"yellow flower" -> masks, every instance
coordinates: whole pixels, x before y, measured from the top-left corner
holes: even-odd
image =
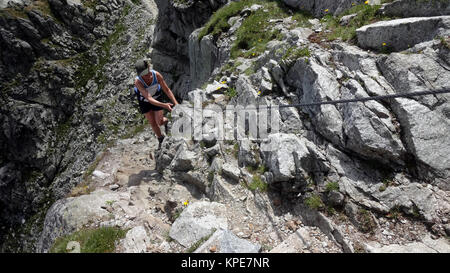
[[[330,9],[325,9],[325,12],[328,12],[329,10]]]
[[[220,83],[225,84],[226,84],[226,81],[223,81]]]
[[[257,54],[253,53],[252,52],[252,56],[255,56]]]
[[[383,46],[386,46],[386,43],[382,43]]]
[[[262,93],[260,89],[257,94],[260,95]]]
[[[368,0],[364,2],[366,3],[364,4],[369,4],[369,1]]]
[[[187,206],[189,204],[189,200],[187,200],[182,204],[185,206]]]

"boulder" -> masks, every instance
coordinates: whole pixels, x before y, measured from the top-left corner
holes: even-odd
[[[234,166],[230,163],[224,163],[222,166],[222,174],[227,177],[231,179],[235,182],[238,182],[241,174],[239,167],[235,166]]]
[[[422,42],[431,40],[438,36],[442,36],[444,37],[450,35],[450,16],[438,16],[436,17],[406,18],[387,21],[382,21],[372,24],[364,26],[356,30],[358,45],[363,48],[367,49],[371,49],[379,51],[402,51]]]
[[[443,0],[444,1],[436,0],[397,0],[390,3],[384,4],[380,11],[383,15],[395,17],[426,17],[433,16],[450,15],[450,2]]]
[[[261,149],[264,161],[269,170],[273,173],[273,182],[288,181],[300,176],[304,179],[308,176],[307,172],[310,162],[308,162],[312,157],[310,152],[307,147],[306,140],[298,138],[298,137],[292,134],[270,134],[268,140],[261,143]]]
[[[365,245],[367,252],[374,253],[450,253],[450,245],[447,240],[443,238],[437,240],[433,240],[428,236],[417,242],[413,242],[405,245],[393,244],[385,246],[377,246]]]
[[[200,87],[202,83],[208,80],[215,67],[217,67],[218,63],[217,57],[218,55],[218,50],[216,46],[212,35],[208,35],[199,40],[199,34],[203,28],[201,28],[194,31],[189,37],[189,52],[190,66],[191,78],[192,82],[191,87],[194,88]]]
[[[347,140],[345,144],[346,148],[355,152],[365,158],[375,159],[386,164],[393,162],[402,165],[404,164],[402,159],[405,152],[406,152],[400,139],[400,135],[396,131],[394,126],[391,121],[392,117],[388,110],[378,102],[371,101],[366,103],[359,102],[343,104],[338,107],[343,117],[343,130]],[[357,81],[351,79],[345,86],[341,88],[342,95],[342,99],[346,99],[362,97],[369,97]]]
[[[137,226],[128,231],[125,238],[123,240],[122,244],[124,248],[123,253],[143,253],[147,252],[147,248],[150,244],[150,239],[144,227],[142,226]]]
[[[189,205],[174,222],[170,230],[169,236],[185,247],[189,247],[204,237],[211,235],[214,229],[218,229],[220,228],[227,229],[228,225],[226,217],[226,209],[224,205],[214,202],[200,201]]]
[[[231,231],[224,229],[219,229],[203,244],[193,253],[209,253],[213,252],[218,253],[259,253],[262,247],[258,244],[255,244],[243,239],[241,239],[234,235]]]
[[[238,158],[239,166],[242,167],[248,166],[257,167],[261,163],[259,159],[259,155],[260,154],[256,155],[257,148],[256,150],[256,145],[252,143],[252,141],[248,139],[242,139],[239,143],[239,147]]]
[[[103,190],[99,190],[87,195],[85,195],[73,198],[61,199],[54,203],[49,210],[45,218],[43,230],[39,241],[37,245],[37,252],[47,252],[51,247],[55,239],[77,231],[87,225],[93,222],[100,222],[109,218],[109,212],[103,208],[109,202],[118,200],[122,198],[129,199],[129,195],[126,193],[117,193]]]
[[[301,98],[300,103],[310,103],[314,102],[340,99],[339,84],[335,76],[325,67],[312,58],[306,63],[304,59],[299,59],[288,72],[287,77],[288,83],[297,88],[299,98]],[[318,106],[303,107],[302,111],[309,115],[317,131],[332,143],[343,146],[343,140],[342,127],[343,123],[341,114],[334,105],[322,105]]]
[[[450,129],[448,121],[448,106],[444,102],[450,99],[450,94],[441,94],[443,95],[417,97],[413,99],[405,98],[399,98],[391,101],[390,106],[402,128],[405,146],[408,152],[414,156],[418,170],[417,175],[422,178],[433,177],[434,183],[444,189],[449,189],[450,165],[449,156],[450,140],[447,133]],[[449,87],[447,80],[450,76],[450,72],[442,66],[437,53],[431,51],[427,54],[415,54],[407,55],[395,53],[381,58],[377,62],[380,70],[396,93],[416,92],[425,90],[442,89]]]

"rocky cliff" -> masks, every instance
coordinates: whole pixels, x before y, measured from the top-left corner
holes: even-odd
[[[59,38],[30,38],[29,31],[19,32],[24,28],[36,25],[28,13],[43,12],[39,0],[28,5],[27,19],[16,15],[13,5],[5,10],[1,31],[2,43],[2,68],[8,84],[2,90],[2,124],[5,128],[2,137],[2,202],[7,199],[3,215],[16,215],[16,224],[33,210],[20,212],[19,200],[28,199],[29,207],[41,207],[46,217],[41,228],[27,249],[41,252],[56,251],[58,244],[84,230],[118,226],[127,234],[116,241],[116,252],[450,252],[450,203],[449,94],[281,109],[270,117],[280,125],[264,139],[249,138],[218,140],[214,126],[224,106],[264,104],[281,105],[449,89],[450,67],[450,4],[448,0],[378,1],[204,1],[117,2],[116,17],[100,15],[106,11],[101,3],[74,3],[49,1],[50,15],[39,21],[53,22]],[[166,137],[160,150],[155,151],[156,141],[148,127],[131,139],[124,129],[141,121],[127,99],[134,56],[144,55],[150,41],[153,49],[148,53],[154,67],[161,71],[183,102],[178,108],[186,110],[183,119],[195,117],[192,105],[202,105],[205,121],[192,127],[202,129],[199,139],[183,139],[173,135]],[[53,52],[61,58],[49,57],[44,43],[54,43],[64,40]],[[245,127],[257,126],[263,114],[255,114]],[[233,136],[244,135],[234,125],[230,128]],[[107,146],[117,133],[125,138]],[[23,59],[15,65],[10,64],[11,55]],[[176,127],[179,117],[174,113],[170,126]],[[33,53],[17,54],[29,46]],[[37,198],[43,192],[49,196]]]
[[[136,59],[145,56],[152,41],[153,27],[157,14],[153,2],[141,1],[81,1],[52,0],[46,1],[12,1],[1,12],[0,20],[1,70],[1,119],[2,129],[0,135],[1,151],[0,192],[1,196],[0,211],[2,227],[2,236],[7,233],[8,247],[22,247],[30,252],[30,246],[15,245],[20,232],[31,233],[38,236],[46,210],[55,200],[65,197],[73,187],[85,179],[84,175],[95,159],[97,154],[118,137],[129,134],[140,124],[142,119],[129,97],[129,88],[133,78],[133,64]]]

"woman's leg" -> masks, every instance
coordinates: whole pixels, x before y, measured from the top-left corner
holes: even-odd
[[[161,131],[159,127],[158,119],[156,117],[155,113],[158,113],[154,111],[150,111],[144,114],[146,118],[149,122],[153,130],[158,138],[159,138],[162,136]]]
[[[165,116],[164,118],[164,114],[163,110],[159,110],[161,111],[157,111],[153,112],[155,113],[155,120],[159,126],[161,126],[167,123],[168,121],[168,120]]]

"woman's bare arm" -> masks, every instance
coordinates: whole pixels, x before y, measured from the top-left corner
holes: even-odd
[[[136,79],[135,84],[139,91],[149,102],[150,103],[159,107],[161,107],[170,111],[172,110],[169,103],[163,103],[156,100],[150,96],[145,88],[142,83],[138,80],[137,81]]]
[[[166,83],[162,75],[158,72],[156,72],[156,75],[158,82],[161,86],[163,90],[167,95],[171,101],[172,101],[174,105],[177,105],[178,103],[173,93]]]

